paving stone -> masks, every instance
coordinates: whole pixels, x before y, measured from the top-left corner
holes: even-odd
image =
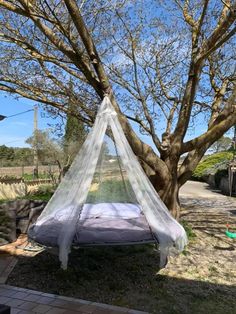
[[[10,298],[10,300],[4,304],[11,306],[12,307],[17,307],[21,305],[21,304],[25,302],[24,300]]]
[[[34,290],[26,289],[25,289],[28,293],[33,294],[41,295],[44,293],[42,292]]]
[[[76,302],[83,304],[93,304],[91,303],[93,302],[80,299],[76,299],[71,297],[58,296],[57,300],[58,299],[69,301]]]
[[[53,308],[47,312],[45,313],[48,314],[64,314],[67,310],[66,309],[62,309],[58,308],[54,307],[56,308]]]
[[[37,305],[33,310],[33,312],[38,313],[43,313],[43,314],[47,312],[51,309],[52,309],[52,307],[47,305],[41,304]]]
[[[56,300],[53,298],[43,296],[39,295],[41,296],[38,296],[37,303],[44,304],[49,304],[53,302],[54,301]]]
[[[97,308],[102,310],[103,308],[114,312],[114,310],[117,314],[118,312],[121,313],[126,313],[131,309],[122,307],[110,305],[109,304],[105,304],[94,302],[90,304],[93,306],[96,306]]]
[[[3,293],[7,290],[9,289],[3,288],[1,285],[0,287],[0,296],[2,292]]]
[[[24,299],[27,295],[28,297],[28,293],[27,292],[19,291],[20,292],[16,292],[10,296],[13,298],[20,299]]]
[[[91,305],[83,305],[78,309],[81,311],[85,313],[93,313],[95,310],[97,308]]]
[[[130,309],[128,312],[130,314],[148,314],[150,313],[146,312],[135,310]]]
[[[95,314],[109,314],[112,312],[108,309],[102,308],[94,307],[94,309],[92,313]],[[115,312],[120,314],[122,312]]]
[[[33,310],[37,305],[38,307],[38,304],[34,302],[29,302],[27,301],[18,306],[19,309],[26,310]]]
[[[13,286],[5,284],[2,286],[6,288],[6,289],[20,291],[25,291],[23,292],[27,291],[27,289],[20,287]]]
[[[85,314],[83,312],[77,311],[67,310],[62,314]]]
[[[90,305],[81,305],[80,303],[74,302],[68,302],[67,306],[65,307],[68,309],[74,311],[80,311],[86,313],[93,313],[88,311],[86,312],[87,307],[90,307]],[[82,308],[84,307],[86,307],[84,311]]]
[[[11,307],[11,312],[9,313],[14,314],[19,314],[20,310],[21,311],[19,308],[15,308]]]
[[[88,301],[69,297],[59,296],[55,295],[17,287],[13,287],[8,285],[0,285],[0,303],[9,305],[14,307],[11,314],[33,314],[37,313],[46,314],[112,314],[128,313],[131,314],[149,314],[146,312],[138,311],[111,305]]]
[[[38,301],[41,297],[41,295],[35,294],[30,294],[32,293],[28,294],[23,298],[25,301],[38,302]]]
[[[70,309],[70,306],[72,302],[69,302],[65,300],[58,299],[54,299],[50,304],[50,306],[57,306],[55,307]]]
[[[9,297],[16,293],[16,291],[8,289],[1,289],[0,292],[0,296],[9,296]]]
[[[0,304],[5,304],[9,301],[12,299],[6,296],[0,296]]]
[[[57,298],[58,296],[54,294],[44,293],[42,293],[42,297],[43,296],[54,298]]]
[[[113,314],[121,314],[123,312],[115,310],[110,310],[110,312],[108,313]],[[127,313],[126,311],[125,313]]]

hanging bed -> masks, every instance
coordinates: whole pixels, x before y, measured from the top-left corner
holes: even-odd
[[[118,245],[156,242],[151,231],[147,221],[138,204],[124,203],[102,203],[98,204],[84,204],[83,208],[76,227],[73,240],[73,245],[80,246],[103,245]],[[50,217],[48,217],[46,221],[41,224],[33,225],[28,232],[29,237],[36,242],[48,246],[55,247],[59,245],[58,241],[60,232],[64,224],[67,221],[68,211],[66,207]]]
[[[172,248],[182,251],[187,242],[187,237],[184,229],[171,215],[144,172],[128,142],[120,124],[117,114],[110,101],[109,97],[105,96],[97,114],[94,125],[68,171],[45,208],[34,225],[28,231],[29,237],[37,242],[51,247],[58,246],[62,269],[66,269],[71,245],[95,245],[134,244],[158,241],[160,250],[160,266],[165,265],[168,252]],[[104,182],[97,192],[95,199],[100,200],[95,202],[88,201],[88,197],[97,179],[104,177]],[[115,150],[104,143],[106,131],[112,134]],[[117,173],[120,173],[120,184],[113,182],[117,177]],[[111,193],[112,189],[118,192],[113,194],[118,197],[113,199]],[[128,181],[130,188],[125,188]],[[105,185],[105,180],[109,181]],[[117,157],[112,159],[113,155]],[[127,195],[123,194],[127,191]]]

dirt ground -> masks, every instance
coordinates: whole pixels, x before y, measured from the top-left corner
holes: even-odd
[[[215,194],[215,197],[207,195],[191,195],[188,190],[181,193],[181,201],[183,208],[181,220],[188,229],[190,241],[184,252],[177,256],[170,257],[167,267],[161,270],[158,269],[158,253],[152,245],[129,247],[82,249],[72,252],[69,267],[66,272],[61,270],[56,256],[44,252],[32,258],[22,257],[8,279],[8,284],[69,296],[100,302],[123,306],[147,311],[151,313],[178,314],[190,314],[212,313],[217,314],[236,313],[236,239],[230,239],[225,236],[225,226],[228,220],[236,228],[236,199]],[[192,186],[195,192],[196,185]]]

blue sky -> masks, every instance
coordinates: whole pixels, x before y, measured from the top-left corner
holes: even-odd
[[[31,136],[33,131],[33,122],[34,112],[32,111],[15,117],[8,118],[0,122],[0,145],[4,145],[14,147],[25,147],[29,146],[24,141]],[[7,94],[3,92],[0,92],[0,114],[3,115],[8,116],[28,110],[33,109],[33,107],[36,103],[32,101],[22,98],[17,100]],[[49,118],[41,117],[43,110],[39,107],[38,114],[38,129],[45,129],[49,128],[49,124],[55,124],[56,120]]]
[[[35,112],[31,111],[15,117],[11,117],[4,120],[0,122],[0,145],[5,145],[11,147],[28,147],[29,145],[25,143],[25,140],[31,136],[33,131],[33,123],[34,113]],[[6,93],[0,91],[0,115],[8,116],[23,112],[27,110],[33,109],[34,105],[38,103],[22,98],[18,100]],[[49,124],[55,124],[60,120],[51,118],[41,117],[44,112],[42,108],[38,108],[38,129],[44,130],[50,128]],[[140,135],[145,142],[152,145],[151,139],[147,136]],[[134,126],[134,127],[138,134],[138,128]]]
[[[31,111],[26,113],[12,118],[8,118],[0,122],[0,145],[5,145],[11,147],[29,147],[24,141],[31,136],[33,132],[33,121],[34,113],[35,112]],[[32,101],[25,99],[21,98],[17,100],[13,97],[3,92],[0,92],[0,114],[7,116],[13,115],[28,110],[33,109],[33,107],[36,103]],[[38,113],[38,129],[44,130],[50,128],[49,124],[54,126],[60,119],[54,119],[46,117],[42,117],[43,112],[44,112],[42,108],[39,108]],[[191,128],[186,136],[186,140],[188,140],[201,134],[202,134],[205,129],[205,125],[203,117],[199,117],[195,127]],[[133,125],[135,130],[142,139],[143,141],[152,146],[152,142],[150,137],[139,134],[138,128]],[[233,132],[229,132],[226,136],[231,136]]]

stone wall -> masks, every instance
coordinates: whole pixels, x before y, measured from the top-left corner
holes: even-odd
[[[5,243],[16,241],[16,232],[23,233],[27,233],[28,227],[33,223],[34,223],[46,205],[47,201],[34,200],[23,199],[19,200],[11,201],[0,204],[0,245],[7,244]]]
[[[229,181],[227,177],[222,177],[220,182],[219,189],[221,190],[223,194],[228,195],[230,194],[229,187]]]
[[[222,193],[223,194],[228,195],[230,194],[229,187],[229,182],[228,177],[222,177],[220,180],[219,186],[216,186],[215,177],[215,175],[209,175],[205,180],[210,186],[211,188],[215,188],[220,190]]]

